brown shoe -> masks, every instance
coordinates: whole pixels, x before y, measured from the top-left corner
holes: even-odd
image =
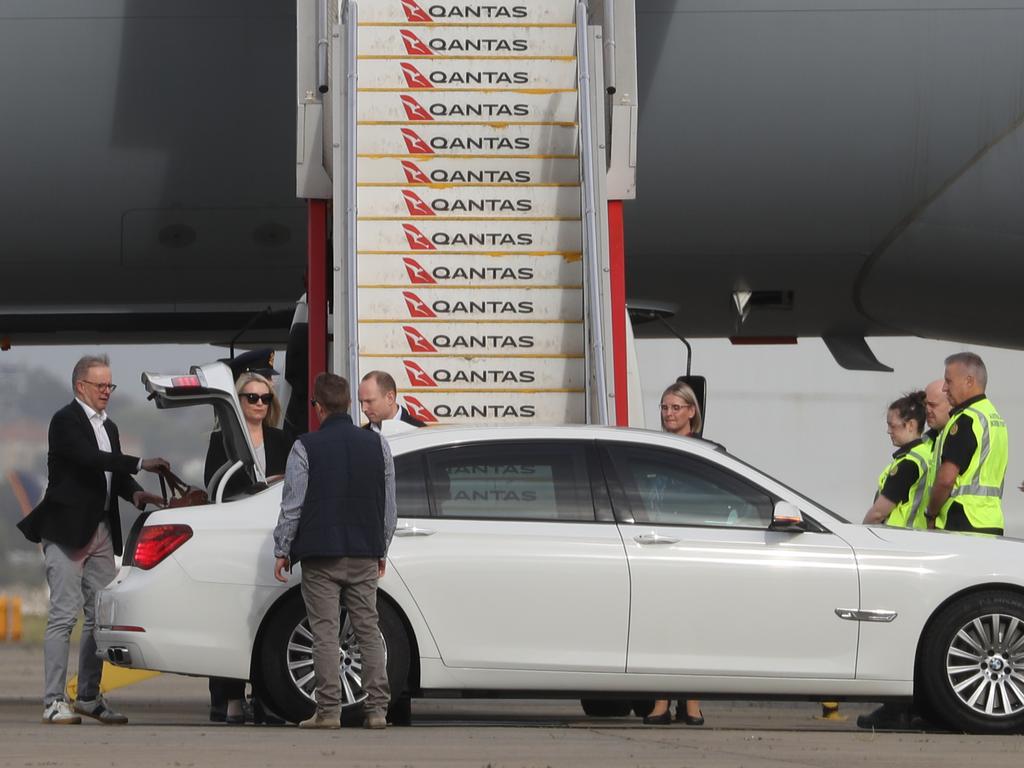
[[[298,727],[304,729],[341,729],[340,715],[336,713],[334,714],[322,713],[318,711],[311,717],[300,722]]]
[[[366,716],[362,727],[369,729],[385,729],[387,726],[386,718],[384,714],[374,713]]]

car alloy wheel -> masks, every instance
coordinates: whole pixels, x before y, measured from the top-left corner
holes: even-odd
[[[297,690],[310,701],[314,702],[315,679],[313,665],[313,637],[308,620],[305,616],[293,629],[287,643],[287,657],[286,662],[290,680]],[[340,662],[339,667],[342,691],[341,702],[342,709],[364,702],[366,694],[362,687],[362,658],[347,611],[342,607],[342,623],[339,641]],[[387,659],[387,641],[383,639],[384,644],[385,660]]]
[[[1007,590],[990,590],[963,595],[942,608],[926,627],[915,673],[915,703],[929,719],[956,731],[990,734],[1024,732],[1024,595]]]
[[[973,619],[962,625],[953,637],[946,653],[946,672],[948,680],[955,694],[963,704],[979,714],[989,717],[1008,717],[1024,712],[1024,623],[1017,617],[1000,613],[990,613]]]

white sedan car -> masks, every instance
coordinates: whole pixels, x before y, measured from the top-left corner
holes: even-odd
[[[1021,732],[1024,722],[1024,544],[1013,540],[852,524],[708,442],[638,430],[568,427],[429,428],[393,437],[400,520],[379,592],[380,627],[386,643],[395,722],[408,719],[410,696],[551,696],[624,701],[681,693],[689,696],[879,700],[911,699],[948,727],[971,732]],[[101,655],[120,665],[185,674],[250,679],[270,708],[293,721],[313,711],[312,647],[296,571],[286,586],[274,581],[272,542],[282,483],[266,481],[255,466],[227,367],[214,363],[182,376],[143,376],[157,407],[211,406],[222,428],[229,461],[211,481],[209,505],[160,510],[139,520],[128,539],[124,566],[98,598],[97,640]],[[340,642],[340,669],[346,705],[360,703],[360,656],[346,622]],[[239,471],[249,478],[249,492],[225,498],[226,481]]]

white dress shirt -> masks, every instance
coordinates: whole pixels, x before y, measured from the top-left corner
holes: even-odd
[[[85,412],[94,431],[99,449],[105,452],[110,453],[112,449],[108,434],[104,426],[104,423],[108,417],[105,412],[97,412],[80,399],[76,398],[76,400]],[[112,480],[112,472],[106,470],[105,474],[106,484],[106,493],[104,509],[109,508],[111,494]]]

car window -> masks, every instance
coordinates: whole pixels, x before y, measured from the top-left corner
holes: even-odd
[[[435,451],[427,455],[428,474],[435,515],[450,518],[541,520],[575,522],[596,520],[583,446],[567,442],[545,442],[477,444]]]
[[[766,529],[772,520],[773,500],[770,495],[733,473],[701,460],[674,451],[636,446],[617,445],[610,448],[614,469],[622,488],[633,522],[640,524],[754,527]]]
[[[396,499],[398,516],[403,518],[418,517],[427,517],[429,513],[422,456],[418,454],[395,456]]]

